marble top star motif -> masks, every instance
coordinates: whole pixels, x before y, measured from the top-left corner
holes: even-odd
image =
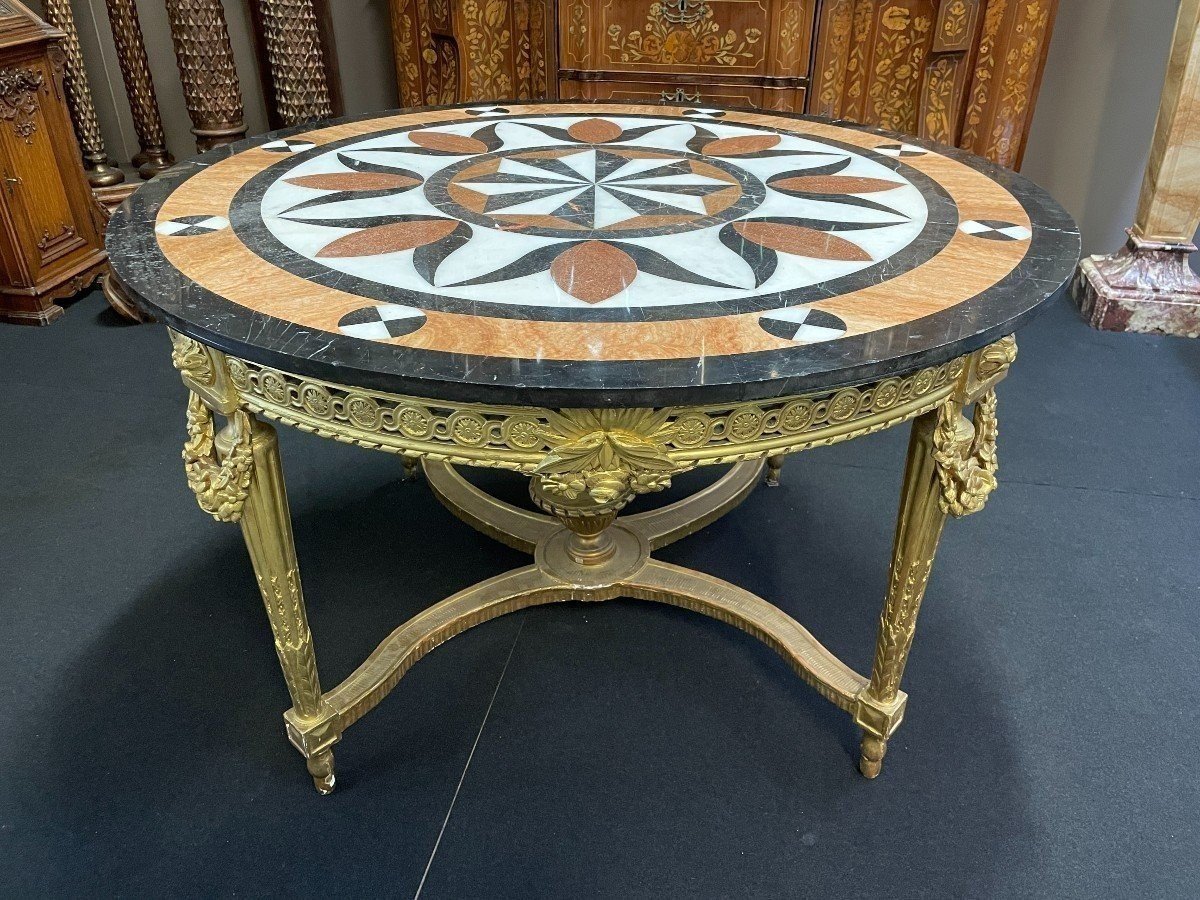
[[[404,288],[470,301],[486,285],[488,301],[527,308],[630,308],[748,300],[764,292],[784,292],[861,271],[900,252],[922,233],[928,216],[922,192],[894,168],[851,149],[721,122],[669,119],[574,116],[517,118],[415,129],[383,139],[352,143],[296,166],[269,186],[263,199],[264,218],[276,238],[305,257],[351,275]]]
[[[593,148],[560,155],[503,159],[494,175],[484,175],[460,182],[464,187],[488,197],[483,210],[490,213],[548,215],[592,230],[625,224],[644,216],[692,217],[708,215],[705,198],[715,193],[731,189],[731,179],[696,173],[685,160],[659,157],[634,158]]]
[[[246,359],[331,381],[426,397],[569,407],[743,401],[823,389],[944,363],[1009,333],[1070,278],[1080,242],[1069,217],[1034,184],[963,152],[872,128],[763,111],[567,101],[408,110],[305,126],[211,151],[143,186],[111,219],[107,239],[114,270],[125,290],[177,330]]]

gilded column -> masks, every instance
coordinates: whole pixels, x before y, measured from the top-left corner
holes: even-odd
[[[94,187],[107,187],[124,181],[124,172],[112,165],[106,152],[90,88],[88,84],[82,51],[72,9],[69,0],[45,0],[44,9],[46,20],[65,34],[62,44],[66,59],[64,82],[70,114],[81,150],[88,181]]]
[[[978,352],[963,371],[955,391],[940,407],[913,420],[888,583],[869,684],[858,697],[854,715],[864,731],[859,770],[869,779],[879,775],[889,738],[902,721],[906,699],[899,686],[911,651],[919,613],[946,518],[960,518],[980,511],[997,485],[997,399],[994,389],[1016,359],[1016,340],[1010,336]],[[972,419],[967,419],[963,410],[974,404]]]
[[[221,0],[166,0],[175,51],[188,111],[200,151],[230,143],[245,135],[246,129],[240,86]]]
[[[1189,256],[1197,250],[1193,239],[1200,227],[1200,0],[1181,1],[1147,172],[1144,177],[1137,217],[1126,246],[1112,255],[1091,257],[1081,262],[1074,293],[1083,313],[1094,327],[1116,331],[1161,332],[1200,338],[1200,281],[1189,265]]]
[[[331,117],[334,113],[324,50],[313,0],[256,0],[261,21],[278,113],[284,124],[288,126]]]
[[[139,144],[140,151],[132,160],[142,178],[150,178],[174,164],[174,160],[166,147],[157,100],[137,13],[135,0],[105,0],[115,47]]]
[[[881,617],[870,683],[861,701],[863,709],[859,717],[865,731],[861,747],[860,769],[869,779],[879,775],[890,730],[899,719],[893,708],[898,704],[900,683],[914,639],[917,619],[947,514],[941,507],[939,474],[934,455],[934,435],[943,422],[942,411],[933,411],[913,421],[887,593]],[[870,716],[877,711],[883,715]]]

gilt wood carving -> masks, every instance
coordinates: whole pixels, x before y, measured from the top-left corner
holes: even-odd
[[[1012,167],[1021,162],[1058,0],[620,0],[461,0],[391,0],[397,71],[403,105],[552,97],[555,90],[565,99],[690,102],[759,107],[848,118],[957,145]]]

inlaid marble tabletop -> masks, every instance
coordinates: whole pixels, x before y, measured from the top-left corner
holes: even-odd
[[[770,113],[688,107],[537,103],[424,109],[308,126],[210,151],[143,186],[111,219],[107,243],[118,280],[134,299],[179,332],[243,359],[334,382],[438,399],[564,407],[644,406],[758,400],[857,383],[947,362],[1009,334],[1068,281],[1078,256],[1079,238],[1070,218],[1041,189],[1020,176],[959,151],[854,125]]]

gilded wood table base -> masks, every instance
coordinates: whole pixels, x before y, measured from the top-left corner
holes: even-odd
[[[868,779],[879,775],[888,740],[903,719],[907,698],[900,685],[944,520],[978,511],[996,485],[996,386],[1016,357],[1011,337],[946,365],[874,384],[755,405],[655,410],[560,410],[454,405],[346,388],[251,365],[174,333],[174,360],[191,392],[184,468],[202,508],[220,521],[241,522],[293,705],[284,715],[288,737],[303,755],[319,792],[334,789],[333,747],[347,728],[381,702],[416,661],[453,636],[506,613],[548,603],[635,598],[687,608],[740,628],[774,649],[820,694],[851,715],[864,732],[860,770]],[[463,521],[513,548],[533,554],[533,563],[474,585],[428,608],[395,630],[346,680],[326,692],[319,683],[312,635],[307,622],[275,432],[265,416],[335,439],[396,453],[410,470],[418,459],[436,496]],[[912,430],[889,579],[870,676],[860,675],[838,659],[799,623],[765,600],[716,577],[654,560],[651,552],[693,533],[733,509],[749,495],[767,470],[776,479],[784,454],[846,440],[908,420]],[[465,481],[453,468],[460,464],[503,467],[531,474],[530,494],[545,516],[501,503]],[[635,495],[667,487],[671,475],[704,464],[734,464],[722,480],[686,499],[651,512],[620,516]],[[225,416],[228,424],[217,433],[213,414]]]

